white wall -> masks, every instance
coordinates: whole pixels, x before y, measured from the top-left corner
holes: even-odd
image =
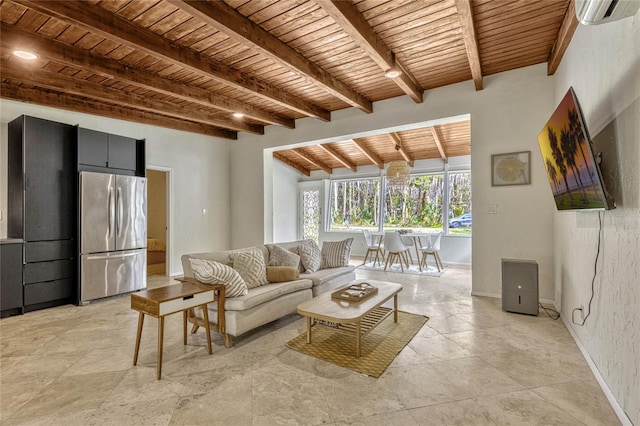
[[[553,108],[553,78],[546,75],[546,64],[485,77],[485,90],[476,92],[471,81],[427,91],[422,105],[403,97],[374,103],[374,113],[370,114],[351,108],[332,113],[331,124],[310,118],[297,121],[295,130],[269,126],[263,136],[243,135],[231,148],[232,176],[256,176],[264,179],[241,179],[244,197],[232,195],[232,246],[237,247],[260,243],[273,234],[265,215],[272,210],[271,182],[265,186],[273,160],[262,152],[266,149],[281,146],[330,142],[377,133],[384,129],[395,131],[426,126],[471,116],[472,164],[472,183],[474,210],[473,259],[473,290],[475,294],[500,296],[500,261],[502,257],[538,260],[540,275],[540,298],[553,300],[553,247],[552,218],[554,207],[537,144],[537,136]],[[532,150],[532,185],[494,188],[490,185],[490,155],[521,150]],[[489,204],[498,204],[498,214],[490,215],[486,213]]]
[[[298,177],[299,173],[290,167],[283,164],[282,162],[276,161],[273,165],[273,207],[272,211],[273,235],[272,242],[280,242],[293,241],[298,239],[297,233],[298,217],[299,210],[298,201]]]
[[[554,99],[557,104],[571,85],[575,90],[592,137],[612,121],[613,132],[618,155],[618,165],[611,170],[602,170],[617,176],[618,208],[605,214],[602,235],[602,244],[591,314],[583,327],[571,324],[571,310],[582,305],[587,307],[591,294],[591,285],[598,242],[598,213],[556,213],[554,226],[556,263],[554,275],[564,318],[588,353],[614,396],[633,424],[640,425],[640,170],[640,13],[633,18],[596,26],[579,26],[560,66],[555,81]]]
[[[72,112],[11,101],[1,100],[0,105],[0,119],[2,131],[0,174],[2,181],[0,208],[6,210],[7,203],[6,186],[6,149],[7,123],[22,114],[80,126],[87,128],[146,140],[146,159],[147,163],[172,169],[173,183],[171,205],[171,221],[169,225],[171,234],[171,249],[170,270],[172,275],[182,275],[180,256],[186,253],[228,248],[230,244],[229,175],[229,146],[232,142],[211,137]],[[203,209],[207,211],[206,215],[201,214]]]

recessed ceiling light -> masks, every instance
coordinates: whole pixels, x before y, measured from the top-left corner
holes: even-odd
[[[402,73],[400,69],[393,67],[395,68],[391,68],[385,71],[385,77],[390,78],[395,78],[399,77]]]
[[[33,60],[38,58],[38,57],[35,53],[28,51],[20,50],[16,50],[12,53],[16,56],[23,59],[29,60]]]
[[[233,117],[237,118],[241,118],[244,117],[244,114],[238,112],[234,112],[236,113],[233,113]]]

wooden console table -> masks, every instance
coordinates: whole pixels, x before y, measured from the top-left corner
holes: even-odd
[[[145,314],[150,315],[158,319],[157,377],[158,381],[161,377],[164,324],[164,316],[183,311],[183,343],[187,345],[187,316],[190,309],[198,306],[202,307],[207,336],[208,352],[212,355],[211,339],[208,315],[207,304],[217,299],[219,303],[224,303],[224,285],[208,285],[193,281],[185,281],[177,284],[149,290],[145,290],[131,294],[131,308],[139,312],[139,316],[133,365],[137,365],[141,336]]]

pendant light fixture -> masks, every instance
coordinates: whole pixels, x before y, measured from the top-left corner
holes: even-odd
[[[387,169],[386,176],[388,185],[396,188],[401,189],[405,187],[409,183],[410,177],[410,169],[406,161],[391,161]]]

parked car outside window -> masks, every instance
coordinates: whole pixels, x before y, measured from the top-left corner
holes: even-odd
[[[449,227],[451,228],[468,227],[472,226],[472,213],[470,212],[457,217],[453,218],[449,220]]]

